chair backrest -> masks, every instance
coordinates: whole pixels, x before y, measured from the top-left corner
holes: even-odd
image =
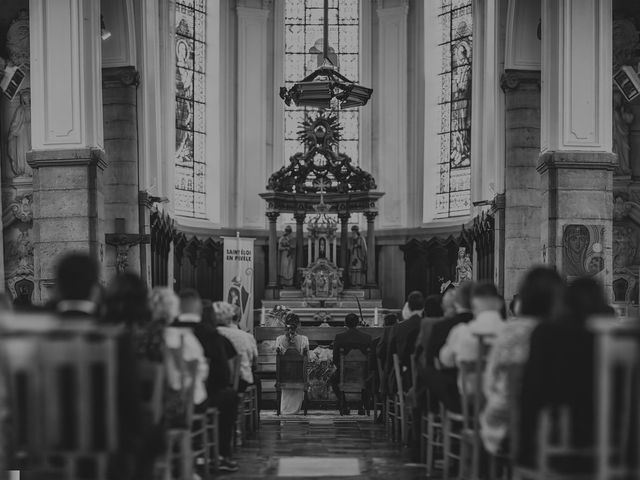
[[[404,392],[403,388],[402,373],[398,354],[393,354],[393,358],[394,376],[396,384],[397,391],[401,400],[403,397],[403,392]]]
[[[301,389],[306,389],[308,376],[307,365],[307,355],[300,354],[296,349],[290,348],[282,354],[277,353],[276,360],[276,388]]]
[[[412,386],[417,386],[418,382],[418,372],[417,359],[415,354],[411,354],[410,357],[410,364],[411,372]]]
[[[386,391],[386,382],[384,369],[381,362],[380,358],[376,357],[376,361],[378,376],[378,393],[382,393]]]
[[[138,377],[140,381],[141,405],[151,416],[152,421],[154,425],[159,424],[163,413],[164,390],[165,380],[165,366],[159,363],[146,360],[138,360]]]
[[[524,366],[523,364],[512,364],[507,367],[507,393],[509,428],[509,456],[515,463],[515,458],[518,451],[519,419],[520,411],[519,407],[521,399],[522,381]]]
[[[234,390],[237,391],[239,390],[240,373],[241,361],[241,355],[239,354],[234,357],[232,372],[232,385]]]
[[[616,322],[614,318],[607,317],[590,320],[590,327],[595,334],[595,356],[596,418],[597,460],[598,480],[611,480],[621,478],[640,478],[640,466],[637,461],[640,457],[640,413],[638,407],[640,403],[640,320]]]
[[[368,374],[368,360],[367,355],[363,354],[360,350],[352,349],[349,353],[345,355],[344,350],[341,350],[340,363],[340,389],[344,392],[353,392],[358,393],[366,389]]]
[[[118,327],[96,325],[90,321],[79,323],[61,323],[53,315],[48,323],[29,323],[29,315],[25,315],[20,326],[3,330],[0,334],[0,344],[8,387],[12,420],[11,450],[28,465],[39,466],[45,457],[70,452],[78,454],[115,452],[118,447],[118,390],[117,386],[118,364],[118,340],[123,331]]]
[[[478,402],[476,397],[481,394],[477,390],[477,361],[464,361],[458,363],[458,373],[460,380],[460,391],[464,428],[475,428],[477,424],[476,419],[479,412],[476,408]]]

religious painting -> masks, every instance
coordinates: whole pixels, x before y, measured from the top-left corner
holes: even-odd
[[[470,194],[471,152],[471,101],[472,67],[471,57],[472,47],[472,0],[463,0],[456,2],[444,2],[439,17],[441,28],[441,39],[440,43],[441,55],[440,80],[441,84],[440,105],[441,122],[439,135],[440,145],[439,163],[438,167],[439,177],[436,194],[436,216],[442,218],[468,214],[471,206]]]
[[[594,225],[570,224],[564,226],[563,233],[562,250],[563,254],[562,261],[562,272],[569,278],[581,276],[600,277],[604,275],[605,266],[604,263],[604,247],[605,229],[604,225]]]
[[[191,217],[206,218],[205,179],[206,170],[205,145],[205,64],[206,2],[202,0],[196,1],[177,0],[176,7],[175,40],[176,64],[175,89],[175,111],[176,133],[175,156],[175,205],[177,214]]]

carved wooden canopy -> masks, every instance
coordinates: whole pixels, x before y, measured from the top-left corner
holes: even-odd
[[[377,201],[385,193],[376,191],[377,185],[372,175],[353,164],[351,158],[338,150],[342,129],[335,114],[321,112],[314,116],[307,114],[298,133],[298,139],[304,146],[304,152],[299,152],[290,157],[288,164],[270,176],[266,193],[259,194],[267,202],[268,212],[312,213],[322,197],[332,213],[375,211]]]

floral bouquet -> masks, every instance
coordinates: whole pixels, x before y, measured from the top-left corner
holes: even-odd
[[[311,397],[315,400],[334,400],[329,384],[329,381],[335,370],[333,363],[333,351],[329,348],[319,346],[309,353],[309,384]]]
[[[285,319],[289,313],[293,312],[291,309],[283,305],[276,305],[271,311],[266,314],[268,318],[266,322],[266,326],[273,327],[285,327]]]

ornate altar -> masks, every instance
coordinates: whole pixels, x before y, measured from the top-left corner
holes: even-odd
[[[259,195],[267,202],[267,216],[269,220],[269,253],[268,282],[266,293],[268,299],[282,298],[281,294],[292,295],[290,285],[281,285],[278,279],[278,253],[277,220],[281,213],[293,213],[296,221],[295,244],[295,269],[298,273],[294,287],[305,297],[325,299],[338,297],[344,288],[355,288],[363,292],[366,299],[379,298],[375,275],[375,246],[374,221],[377,214],[377,202],[385,193],[376,191],[377,185],[372,175],[353,164],[351,158],[339,150],[341,127],[335,114],[323,112],[313,115],[307,115],[298,134],[298,138],[305,150],[290,157],[288,165],[284,166],[269,178],[266,192]],[[352,213],[363,213],[367,220],[367,238],[359,240],[360,245],[367,245],[369,254],[364,263],[359,257],[358,267],[366,281],[356,285],[349,283],[350,247],[348,223]],[[307,246],[305,255],[305,222],[307,226]],[[307,215],[314,216],[307,222]]]

